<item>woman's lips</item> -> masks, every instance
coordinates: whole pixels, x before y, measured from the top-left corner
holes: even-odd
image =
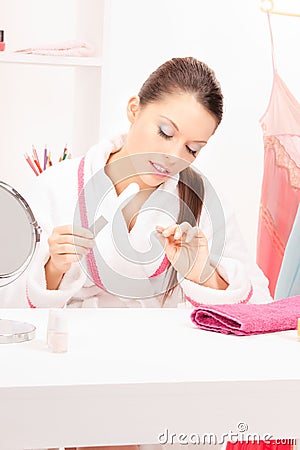
[[[169,170],[162,165],[158,163],[150,161],[149,161],[151,165],[153,172],[159,176],[164,177],[168,176],[170,172]]]

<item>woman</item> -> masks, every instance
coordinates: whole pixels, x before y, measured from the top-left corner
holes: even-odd
[[[32,307],[89,306],[103,307],[174,306],[187,300],[193,304],[206,303],[265,302],[270,300],[267,281],[260,270],[248,257],[231,213],[224,210],[224,216],[213,217],[213,207],[217,204],[208,182],[190,166],[217,128],[222,118],[223,100],[219,84],[212,70],[195,58],[173,58],[160,66],[144,83],[138,95],[129,100],[127,110],[130,127],[128,133],[92,147],[85,157],[66,161],[49,169],[38,178],[38,187],[32,191],[29,201],[43,230],[42,241],[28,278],[27,299]],[[125,240],[130,236],[130,248],[134,247],[139,254],[148,247],[154,231],[161,245],[158,251],[152,238],[152,244],[156,253],[142,263],[115,250],[116,239],[122,232]],[[131,186],[137,186],[139,190],[124,207],[121,215],[116,215],[118,196]],[[95,220],[97,206],[107,224],[95,237],[89,229]],[[127,280],[142,280],[144,284],[132,283],[123,291],[116,290],[115,276]],[[126,224],[126,236],[123,229],[115,231],[114,216]],[[219,238],[218,248],[213,251],[214,242]],[[105,193],[98,195],[105,184]]]

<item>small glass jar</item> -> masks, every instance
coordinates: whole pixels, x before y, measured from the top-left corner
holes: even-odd
[[[67,352],[68,348],[68,329],[66,309],[62,308],[63,309],[50,309],[49,311],[47,333],[47,344],[49,348],[52,352],[59,353]]]

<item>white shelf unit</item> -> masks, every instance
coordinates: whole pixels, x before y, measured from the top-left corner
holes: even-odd
[[[3,54],[0,54],[0,63],[7,63],[30,64],[60,66],[89,67],[95,67],[102,68],[102,57],[83,57],[61,56],[50,56],[26,54],[9,52],[3,52]]]
[[[0,179],[10,184],[21,192],[29,187],[34,175],[24,159],[24,152],[31,153],[32,143],[36,148],[40,155],[45,145],[51,153],[53,162],[57,162],[66,143],[73,157],[85,154],[88,149],[100,140],[100,120],[106,48],[110,9],[110,0],[44,0],[29,0],[25,2],[0,0],[1,21],[0,28],[5,30],[6,51],[0,53]],[[83,41],[92,45],[95,53],[92,57],[52,56],[17,53],[18,49],[36,47],[46,44],[56,44],[74,39]]]

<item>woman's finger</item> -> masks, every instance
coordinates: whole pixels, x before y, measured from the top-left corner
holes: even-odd
[[[63,244],[72,244],[77,247],[81,247],[90,249],[94,247],[95,245],[95,240],[90,238],[80,237],[76,235],[58,235],[55,240],[56,244],[62,245]]]
[[[178,224],[174,235],[174,239],[181,239],[186,232],[193,227],[187,222],[183,222],[180,224]]]
[[[180,224],[176,223],[164,228],[165,227],[157,226],[156,229],[157,230],[162,233],[164,237],[169,237],[173,235],[175,239],[179,239],[191,226],[188,222],[184,222]]]
[[[187,233],[185,241],[187,242],[185,243],[190,243],[194,237],[198,235],[198,231],[199,231],[197,226],[190,228]]]
[[[89,239],[93,239],[93,234],[89,229],[77,226],[67,225],[61,225],[63,226],[58,226],[54,228],[52,234],[63,235],[72,235]]]
[[[169,237],[175,233],[177,226],[177,224],[173,224],[173,225],[166,227],[162,232],[163,236],[165,237]]]
[[[85,255],[88,253],[90,249],[78,246],[76,246],[69,244],[63,244],[59,245],[55,245],[53,248],[53,253],[55,253],[57,255],[67,254],[78,255]]]

